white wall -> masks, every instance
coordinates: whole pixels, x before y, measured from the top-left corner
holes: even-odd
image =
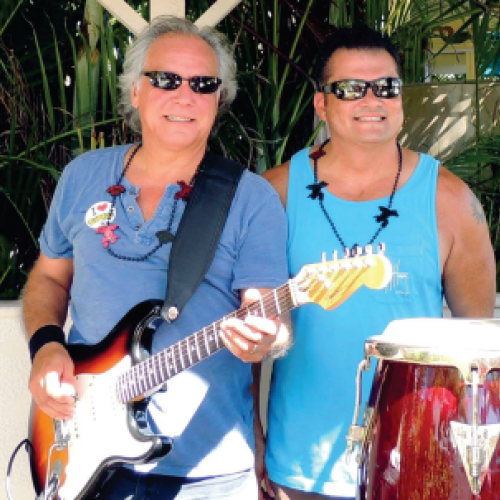
[[[0,500],[6,500],[7,496],[5,491],[4,480],[10,455],[18,443],[27,436],[30,404],[30,398],[27,387],[30,366],[28,352],[24,335],[21,329],[20,312],[20,303],[15,301],[11,302],[0,302],[0,378],[1,382],[0,387]],[[32,487],[27,454],[21,449],[15,462],[11,480],[11,490],[14,500],[31,500],[35,497]],[[271,367],[271,363],[265,363],[262,376],[263,386],[267,389],[269,382]],[[263,390],[261,403],[264,416],[266,412],[266,390]],[[500,318],[500,295],[498,295],[495,316]],[[445,307],[445,316],[450,314]]]
[[[30,398],[27,387],[28,381],[30,362],[24,334],[21,329],[20,312],[20,303],[15,301],[0,301],[0,378],[1,382],[0,387],[0,499],[6,499],[5,484],[5,476],[10,456],[17,444],[27,437],[30,403]],[[19,453],[15,462],[11,479],[11,491],[15,500],[31,500],[35,497],[31,482],[27,454],[23,449]]]

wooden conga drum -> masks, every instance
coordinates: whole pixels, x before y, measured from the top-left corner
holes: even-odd
[[[500,454],[498,443],[500,432],[500,320],[431,319],[430,318],[393,321],[383,334],[368,339],[365,344],[365,359],[359,367],[366,368],[373,359],[379,360],[362,426],[356,425],[359,403],[348,439],[349,446],[357,448],[359,469],[359,499],[364,500],[500,500]]]

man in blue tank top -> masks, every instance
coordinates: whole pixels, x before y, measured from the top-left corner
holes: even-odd
[[[272,495],[281,500],[295,500],[323,498],[355,498],[357,466],[355,458],[346,459],[346,437],[354,410],[356,369],[362,358],[365,338],[381,333],[392,319],[418,317],[441,317],[443,293],[454,316],[490,317],[493,311],[495,292],[495,263],[484,213],[479,202],[467,186],[430,156],[402,148],[396,140],[403,124],[402,86],[398,55],[388,39],[366,27],[338,29],[323,45],[318,56],[317,73],[318,91],[314,98],[315,110],[329,128],[331,138],[320,146],[301,151],[285,164],[268,171],[267,177],[277,190],[286,209],[288,222],[288,258],[291,275],[296,275],[304,264],[319,261],[323,252],[342,251],[347,247],[386,244],[386,254],[393,266],[393,276],[384,290],[362,288],[333,311],[326,311],[313,304],[295,310],[293,315],[295,343],[287,356],[275,362],[270,390],[266,463]],[[364,377],[363,396],[369,392],[370,377]]]

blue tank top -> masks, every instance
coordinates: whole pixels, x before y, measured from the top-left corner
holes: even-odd
[[[442,313],[442,291],[435,200],[439,162],[427,155],[420,153],[420,160],[412,176],[396,193],[392,206],[400,216],[391,218],[388,226],[382,230],[374,244],[385,242],[387,255],[393,266],[393,277],[384,290],[374,290],[362,287],[336,309],[327,312],[314,303],[306,305],[292,311],[295,341],[288,355],[274,363],[269,402],[266,463],[270,477],[276,483],[297,489],[335,496],[355,497],[356,460],[345,460],[346,436],[353,416],[355,397],[355,381],[357,368],[364,355],[364,342],[368,337],[382,333],[391,320],[412,317],[440,317]],[[310,199],[307,186],[314,183],[308,148],[296,154],[291,160],[287,203],[288,235],[288,258],[291,276],[295,276],[305,264],[319,262],[323,251],[330,255],[334,249],[342,255],[342,248],[317,201]],[[357,202],[340,199],[324,189],[324,206],[345,243],[351,247],[355,244],[366,245],[376,232],[378,224],[375,220],[381,206],[387,206],[388,198]],[[374,369],[363,377],[363,400],[367,398]]]

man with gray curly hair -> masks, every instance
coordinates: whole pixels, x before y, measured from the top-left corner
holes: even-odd
[[[141,136],[141,143],[92,151],[78,157],[64,170],[40,238],[41,254],[30,274],[24,295],[23,314],[33,364],[29,387],[35,403],[35,411],[57,420],[78,421],[80,384],[75,374],[74,346],[83,344],[99,352],[139,303],[165,298],[171,245],[198,173],[206,164],[208,139],[218,115],[229,106],[236,94],[235,63],[224,37],[209,28],[199,29],[187,20],[161,16],[143,31],[128,50],[121,79],[121,110],[130,128]],[[193,361],[213,341],[210,337],[164,369],[175,369],[176,377],[169,379],[167,390],[154,393],[147,406],[144,421],[155,435],[174,437],[174,449],[154,462],[143,465],[141,456],[121,459],[131,451],[114,452],[110,442],[120,445],[129,437],[117,434],[111,415],[107,429],[98,429],[102,438],[75,467],[82,476],[95,455],[104,456],[103,465],[120,465],[98,488],[91,488],[99,500],[164,499],[216,499],[255,500],[259,499],[255,470],[255,438],[253,426],[252,365],[267,356],[283,352],[290,339],[287,327],[279,322],[251,315],[243,320],[229,313],[261,298],[261,294],[284,283],[288,276],[286,261],[286,220],[277,194],[265,180],[245,170],[239,181],[209,270],[176,321],[155,323],[151,349],[155,355],[223,317],[229,317],[220,324],[220,337],[227,348],[184,371],[185,360]],[[70,304],[72,324],[67,340],[62,330]],[[76,498],[77,494],[60,495],[64,499]],[[86,489],[84,498],[92,498]]]

